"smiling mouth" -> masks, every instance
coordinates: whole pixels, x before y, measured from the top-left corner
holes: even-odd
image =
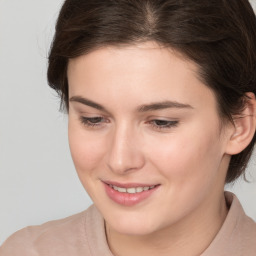
[[[132,187],[128,188],[120,187],[114,185],[108,184],[108,186],[109,186],[115,190],[121,193],[128,193],[130,194],[141,193],[141,192],[150,190],[154,188],[159,185],[148,186],[140,187]]]
[[[115,182],[109,181],[104,181],[103,184],[104,184],[106,193],[111,200],[120,205],[127,206],[133,206],[147,199],[148,198],[158,190],[158,188],[161,184],[152,185],[152,184],[130,183],[123,184]]]

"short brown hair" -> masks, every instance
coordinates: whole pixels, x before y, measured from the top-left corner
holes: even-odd
[[[221,118],[231,121],[234,116],[238,115],[246,104],[245,92],[251,92],[256,93],[256,19],[252,8],[247,0],[142,0],[66,0],[61,10],[57,21],[55,35],[49,56],[48,77],[49,85],[59,93],[66,108],[68,109],[68,92],[67,69],[69,59],[85,54],[97,48],[109,45],[124,45],[148,41],[155,41],[160,44],[174,49],[196,63],[200,67],[199,75],[203,82],[215,92]],[[244,172],[252,152],[256,138],[255,134],[250,144],[242,153],[232,155],[226,179],[227,183],[232,182]]]

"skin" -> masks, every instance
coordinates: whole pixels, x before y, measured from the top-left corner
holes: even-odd
[[[106,221],[106,232],[109,245],[114,255],[124,256],[129,255],[180,255],[199,255],[207,248],[220,228],[226,216],[227,212],[223,190],[232,147],[230,141],[235,132],[235,127],[229,124],[221,125],[214,94],[197,76],[197,66],[170,49],[161,47],[152,41],[131,46],[119,47],[105,47],[71,60],[68,67],[69,95],[70,99],[69,114],[69,140],[72,157],[81,182]],[[133,206],[118,205],[107,196],[103,183],[106,179],[121,183],[161,184],[149,198]],[[171,106],[158,109],[142,108],[142,106],[166,101],[177,102],[186,106],[180,107]],[[160,122],[154,120],[164,120]]]

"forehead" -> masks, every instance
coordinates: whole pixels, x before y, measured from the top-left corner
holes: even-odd
[[[181,53],[172,48],[164,46],[153,41],[146,42],[128,45],[106,46],[95,49],[84,55],[69,60],[68,67],[68,72],[75,67],[84,65],[88,64],[93,67],[94,63],[98,68],[104,67],[105,69],[119,66],[119,68],[125,68],[127,69],[134,65],[134,69],[140,69],[151,68],[157,70],[156,68],[162,62],[161,68],[163,69],[164,67],[168,68],[171,66],[172,69],[177,68],[177,69],[181,66],[185,68],[179,70],[183,71],[182,72],[190,70],[192,72],[196,75],[198,74],[198,69],[197,64],[191,61],[187,58]],[[116,73],[119,70],[115,69]]]
[[[126,101],[128,105],[132,102],[140,104],[156,101],[169,100],[192,104],[199,107],[203,104],[212,103],[212,106],[216,107],[215,98],[212,91],[198,78],[198,68],[196,64],[184,58],[183,56],[172,49],[163,47],[153,42],[148,42],[139,44],[119,47],[105,47],[98,49],[69,61],[68,71],[69,91],[70,96],[74,96],[79,95],[89,97],[96,101],[100,100],[104,104],[110,104],[110,101],[125,104]]]

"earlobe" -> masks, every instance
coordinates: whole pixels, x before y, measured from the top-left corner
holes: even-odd
[[[252,139],[254,135],[256,127],[256,101],[254,93],[248,92],[250,93],[246,93],[247,98],[246,99],[246,104],[244,109],[239,116],[234,117],[233,122],[234,120],[234,126],[226,149],[226,153],[230,155],[233,155],[238,154],[241,152],[248,146]]]

